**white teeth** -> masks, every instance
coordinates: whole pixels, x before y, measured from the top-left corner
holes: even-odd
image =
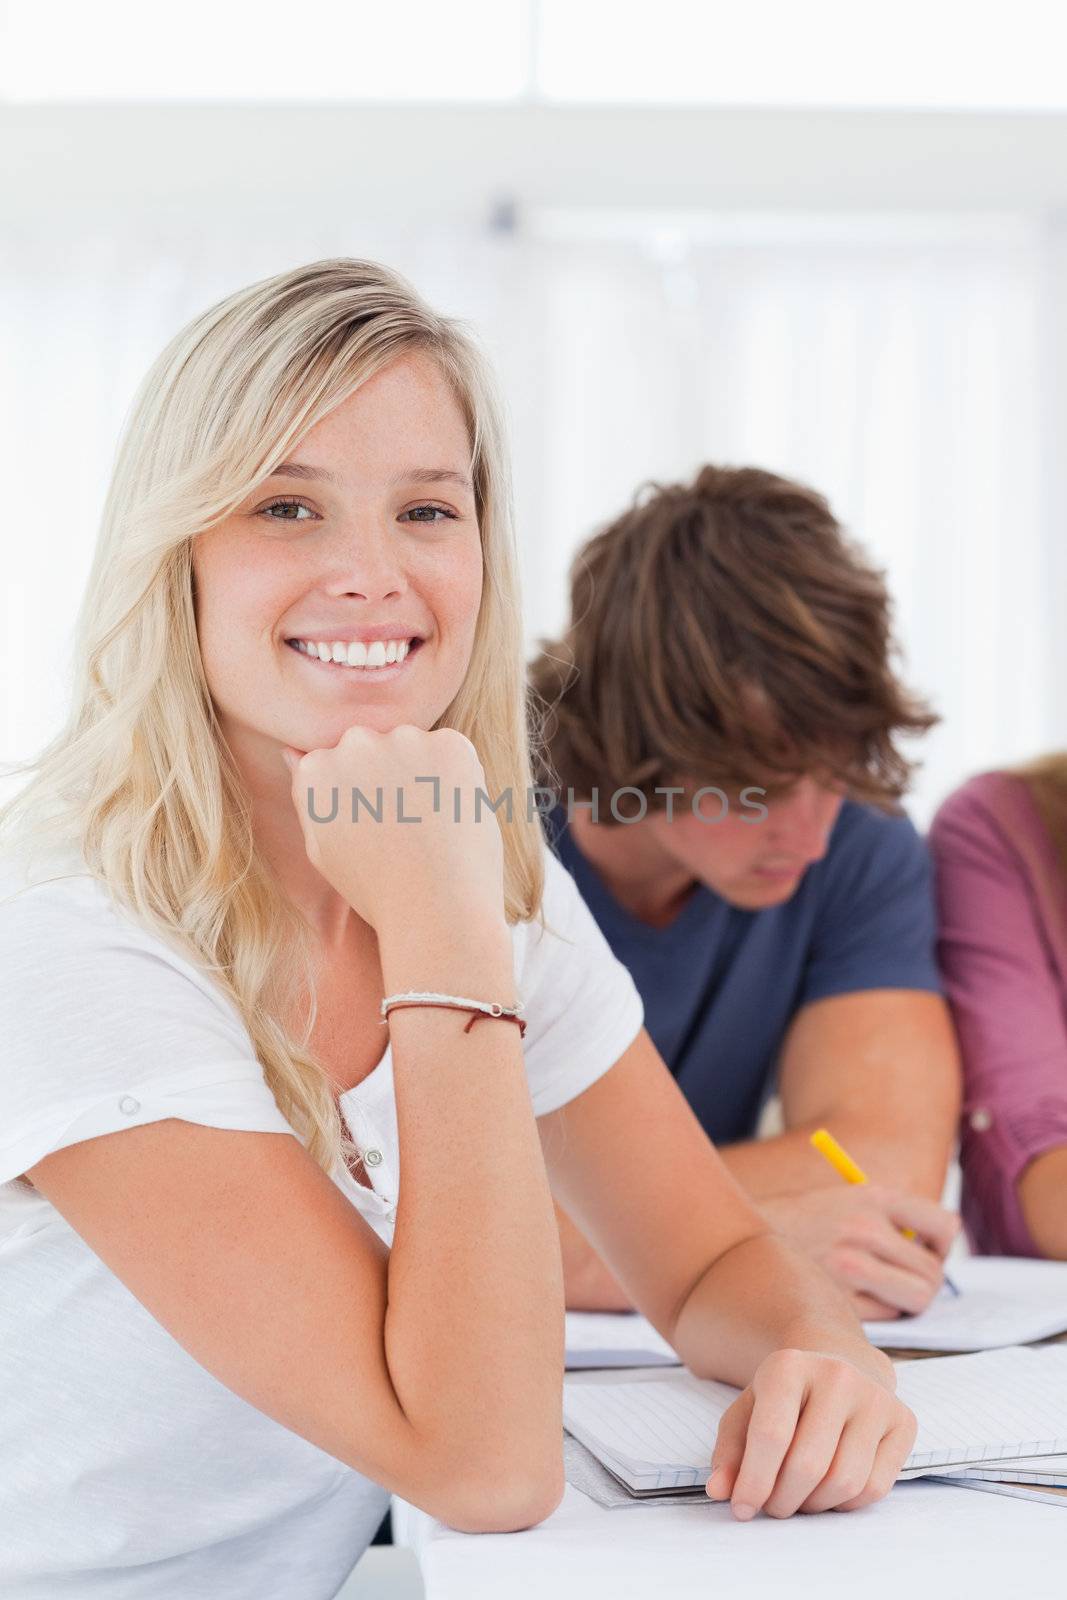
[[[299,640],[295,641],[297,648],[304,653],[325,662],[331,662],[359,668],[376,669],[386,665],[403,662],[410,650],[413,641],[409,638],[385,641],[377,640],[367,645],[360,641],[346,643],[342,641],[322,642]]]

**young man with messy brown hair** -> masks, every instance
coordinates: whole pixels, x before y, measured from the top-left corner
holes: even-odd
[[[882,579],[844,535],[823,496],[765,470],[705,467],[691,484],[655,487],[586,543],[571,567],[571,619],[561,640],[545,643],[531,669],[532,701],[542,711],[542,781],[558,799],[545,818],[546,833],[643,996],[646,1028],[727,1165],[780,1231],[808,1249],[851,1294],[858,1313],[870,1319],[921,1310],[936,1293],[959,1220],[939,1204],[952,1151],[960,1096],[956,1043],[938,979],[930,865],[924,843],[898,804],[912,773],[895,740],[927,730],[937,718],[893,674],[888,597]],[[626,1294],[563,1212],[559,1214],[569,1306],[623,1309]],[[810,1132],[825,1125],[869,1175],[868,1186],[848,1186],[809,1145]],[[757,1140],[761,1112],[774,1092],[780,1095],[784,1132]],[[633,1131],[633,1183],[670,1183],[670,1174],[645,1170],[637,1127]]]

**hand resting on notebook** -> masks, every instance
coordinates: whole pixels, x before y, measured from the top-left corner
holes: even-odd
[[[889,1491],[915,1441],[917,1418],[894,1396],[892,1383],[873,1401],[871,1376],[845,1360],[814,1352],[791,1349],[774,1352],[763,1360],[753,1379],[720,1420],[706,1493],[714,1500],[732,1499],[733,1514],[744,1521],[761,1509],[774,1517],[788,1517],[798,1511],[853,1510],[874,1503]]]
[[[867,1341],[844,1292],[802,1249],[774,1232],[721,1162],[644,1029],[612,1068],[567,1104],[538,1121],[555,1200],[606,1263],[629,1302],[637,1307],[695,1376],[733,1385],[744,1392],[727,1413],[719,1438],[707,1437],[707,1459],[723,1469],[712,1481],[711,1496],[730,1499],[734,1515],[745,1521],[762,1508],[772,1515],[866,1505],[888,1493],[912,1446],[916,1420],[897,1396],[893,1364]]]

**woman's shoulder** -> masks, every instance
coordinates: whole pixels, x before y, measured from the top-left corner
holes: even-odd
[[[52,958],[61,961],[66,953],[82,957],[118,945],[141,945],[169,949],[166,942],[125,910],[103,882],[90,871],[79,851],[74,849],[52,850],[46,855],[6,854],[0,861],[0,949],[9,950],[17,943],[23,947],[46,943]]]
[[[540,1116],[574,1098],[614,1064],[633,1041],[643,1022],[643,1003],[630,972],[614,954],[571,874],[546,843],[544,847],[544,884],[539,915],[514,926],[515,976],[527,1023],[524,1047],[526,1066],[535,1113]]]
[[[955,837],[965,837],[1001,850],[1011,845],[1011,840],[1042,834],[1043,823],[1023,778],[1000,767],[967,779],[942,800],[929,827],[929,841],[935,852]]]
[[[938,808],[938,815],[946,811],[961,812],[986,808],[997,805],[1010,804],[1027,795],[1027,787],[1022,778],[1015,773],[1006,769],[987,769],[971,776],[949,793]]]
[[[937,874],[943,882],[956,871],[980,870],[988,880],[1017,885],[1039,880],[1059,880],[1062,874],[1053,840],[1025,780],[1013,772],[999,769],[983,772],[966,781],[942,802],[931,823],[928,836]]]
[[[48,991],[57,999],[85,1005],[96,994],[102,1003],[127,1002],[143,1010],[154,1002],[170,1001],[221,1016],[243,1034],[244,1026],[226,994],[211,979],[179,934],[158,931],[130,911],[89,867],[78,847],[57,847],[45,853],[6,852],[0,858],[0,958],[6,974],[5,988],[12,1005],[18,1005],[21,990]]]
[[[636,994],[631,975],[615,953],[566,865],[544,844],[544,884],[539,914],[513,928],[516,978],[521,992],[532,999],[531,1011],[547,1007],[554,1011],[564,990],[604,988],[613,990],[621,1002],[629,1003]]]
[[[529,920],[515,924],[513,930],[517,960],[520,964],[561,943],[570,944],[586,929],[586,919],[593,920],[574,878],[566,866],[546,840],[542,845],[543,883],[539,908]]]
[[[79,852],[73,849],[57,849],[31,856],[23,852],[5,852],[0,858],[0,943],[7,945],[13,940],[58,939],[62,940],[91,939],[93,930],[109,924],[116,916],[105,892],[89,870]]]
[[[269,1090],[249,1032],[235,1004],[194,955],[139,921],[111,893],[108,885],[74,861],[53,859],[28,873],[23,862],[6,859],[0,867],[0,1036],[0,1185],[25,1172],[44,1155],[67,1144],[140,1123],[175,1116],[220,1127],[290,1131]]]

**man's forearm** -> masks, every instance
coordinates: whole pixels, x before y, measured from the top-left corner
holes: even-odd
[[[842,1179],[810,1145],[810,1134],[818,1124],[798,1127],[776,1136],[716,1148],[727,1167],[756,1202],[824,1187],[840,1186]],[[947,1157],[921,1140],[916,1141],[914,1128],[905,1136],[874,1127],[856,1115],[834,1117],[832,1131],[872,1180],[938,1201],[942,1194]],[[556,1214],[559,1227],[567,1309],[610,1312],[631,1309],[631,1301],[601,1258],[557,1204]]]
[[[898,1133],[889,1128],[875,1126],[859,1116],[843,1114],[830,1120],[831,1131],[872,1181],[892,1186],[939,1201],[943,1190],[948,1156],[941,1140],[924,1140],[916,1127]],[[717,1147],[724,1164],[755,1200],[768,1199],[841,1183],[840,1177],[810,1145],[810,1135],[821,1123],[813,1122],[772,1137]]]
[[[564,1278],[566,1309],[592,1311],[623,1311],[632,1309],[631,1302],[607,1266],[566,1214],[556,1205],[556,1216],[559,1229]]]

